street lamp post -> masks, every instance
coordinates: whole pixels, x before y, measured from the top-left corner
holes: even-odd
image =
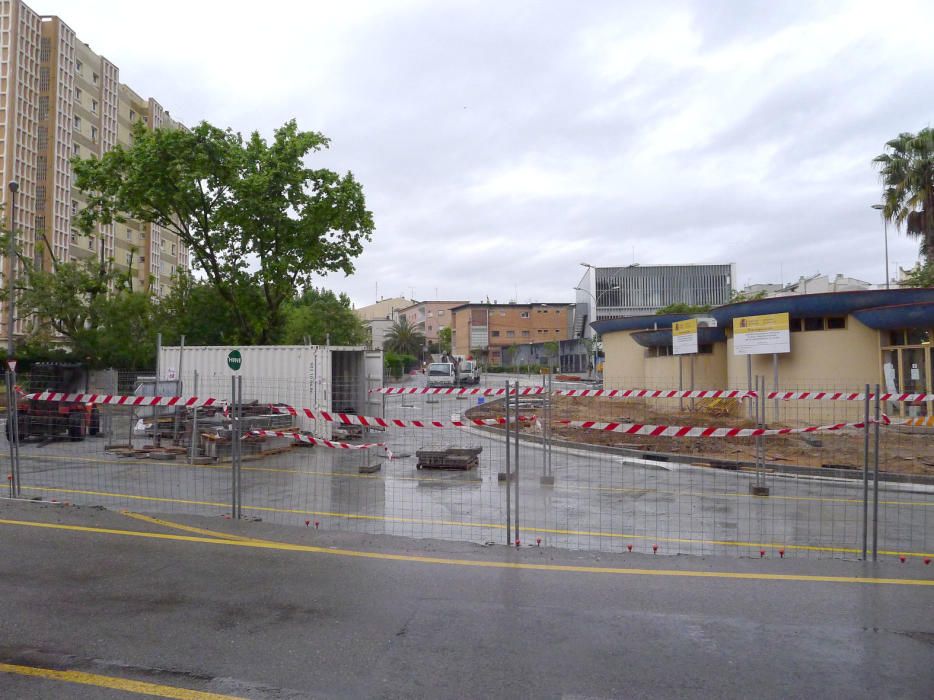
[[[890,286],[889,266],[888,257],[887,232],[887,219],[883,213],[884,235],[885,265],[885,286],[888,290]],[[885,207],[881,204],[875,204],[871,206],[875,210],[882,212]]]
[[[8,336],[7,343],[7,356],[9,360],[14,354],[14,326],[15,312],[14,289],[16,272],[15,267],[16,243],[15,239],[16,217],[16,195],[18,191],[18,185],[17,181],[12,181],[7,185],[11,195],[11,221],[7,252],[10,268],[8,282],[7,331]]]

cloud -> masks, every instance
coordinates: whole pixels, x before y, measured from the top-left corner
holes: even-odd
[[[736,262],[741,283],[837,272],[880,283],[884,279],[881,221],[868,206],[879,198],[878,178],[870,163],[890,137],[930,125],[934,73],[934,44],[882,29],[904,16],[917,28],[934,24],[934,6],[924,2],[738,3],[726,0],[665,3],[476,3],[462,2],[273,3],[165,2],[142,23],[131,5],[85,0],[33,0],[37,12],[57,12],[94,48],[121,67],[121,78],[143,94],[152,95],[185,122],[201,120],[267,133],[290,117],[332,138],[332,149],[314,157],[315,163],[353,173],[363,184],[378,228],[351,277],[331,276],[323,282],[364,305],[375,295],[414,294],[422,298],[572,301],[583,261],[599,264]],[[889,231],[889,257],[905,267],[917,259],[917,244]]]

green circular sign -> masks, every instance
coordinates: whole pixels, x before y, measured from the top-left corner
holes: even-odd
[[[227,363],[231,370],[237,371],[241,368],[242,362],[242,356],[239,350],[233,350],[228,354],[227,359]]]

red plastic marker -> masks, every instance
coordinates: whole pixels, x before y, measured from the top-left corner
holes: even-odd
[[[631,552],[633,547],[633,545],[631,544],[627,544],[627,548],[629,552]]]
[[[540,546],[541,542],[541,538],[539,536],[537,539],[536,537],[536,542],[537,546]]]
[[[519,547],[521,543],[519,538],[516,538],[515,542],[515,546],[518,547]]]
[[[906,557],[903,555],[902,554],[899,558],[901,563],[906,563]]]
[[[926,558],[923,560],[925,565],[930,565],[930,564],[932,560],[930,558]]]
[[[304,523],[306,526],[307,528],[310,524],[310,522],[309,520],[305,520]]]
[[[785,551],[783,547],[782,549],[779,550],[780,558],[783,558],[784,556]]]
[[[652,549],[653,549],[653,553],[657,553],[658,546],[657,544],[653,544]]]
[[[760,549],[759,554],[760,552],[760,558],[764,558],[765,554],[765,550]]]
[[[315,528],[318,529],[319,525],[319,521],[317,520],[315,520],[314,523]]]

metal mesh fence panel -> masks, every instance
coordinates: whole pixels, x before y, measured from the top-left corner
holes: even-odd
[[[230,486],[222,465],[192,465],[187,462],[187,436],[178,434],[178,426],[183,424],[185,409],[106,404],[92,399],[44,401],[21,396],[18,412],[21,497],[135,510],[213,514],[229,510]],[[57,368],[35,368],[21,380],[22,393],[57,391],[97,395],[151,395],[158,389],[153,382],[154,372],[88,372],[76,382],[74,377],[63,377]]]
[[[523,543],[599,551],[708,555],[859,558],[867,507],[870,548],[874,524],[880,557],[922,557],[934,551],[934,456],[924,408],[887,402],[880,408],[895,422],[879,427],[878,516],[864,500],[865,430],[858,427],[757,437],[674,437],[592,429],[582,423],[754,428],[753,400],[718,396],[617,398],[568,395],[591,385],[555,383],[536,375],[523,375],[519,403],[521,441],[518,461],[519,537]],[[335,377],[309,389],[306,381],[243,377],[241,503],[244,517],[325,529],[496,544],[507,541],[503,395],[370,392],[358,377]],[[232,498],[231,375],[184,377],[155,385],[153,372],[100,372],[80,379],[77,389],[103,395],[182,394],[217,398],[215,406],[131,406],[95,401],[28,401],[20,397],[20,496],[150,512],[230,515]],[[763,398],[766,428],[799,428],[863,421],[865,401],[773,399]],[[34,372],[20,378],[23,393],[53,389],[79,380]],[[824,390],[860,394],[865,386],[834,386],[816,381],[782,391]],[[671,389],[609,377],[605,388]],[[506,377],[486,374],[479,389],[503,390]],[[425,378],[419,375],[402,386],[421,392]],[[870,478],[876,445],[869,440]],[[767,488],[768,496],[753,493],[756,485]]]

